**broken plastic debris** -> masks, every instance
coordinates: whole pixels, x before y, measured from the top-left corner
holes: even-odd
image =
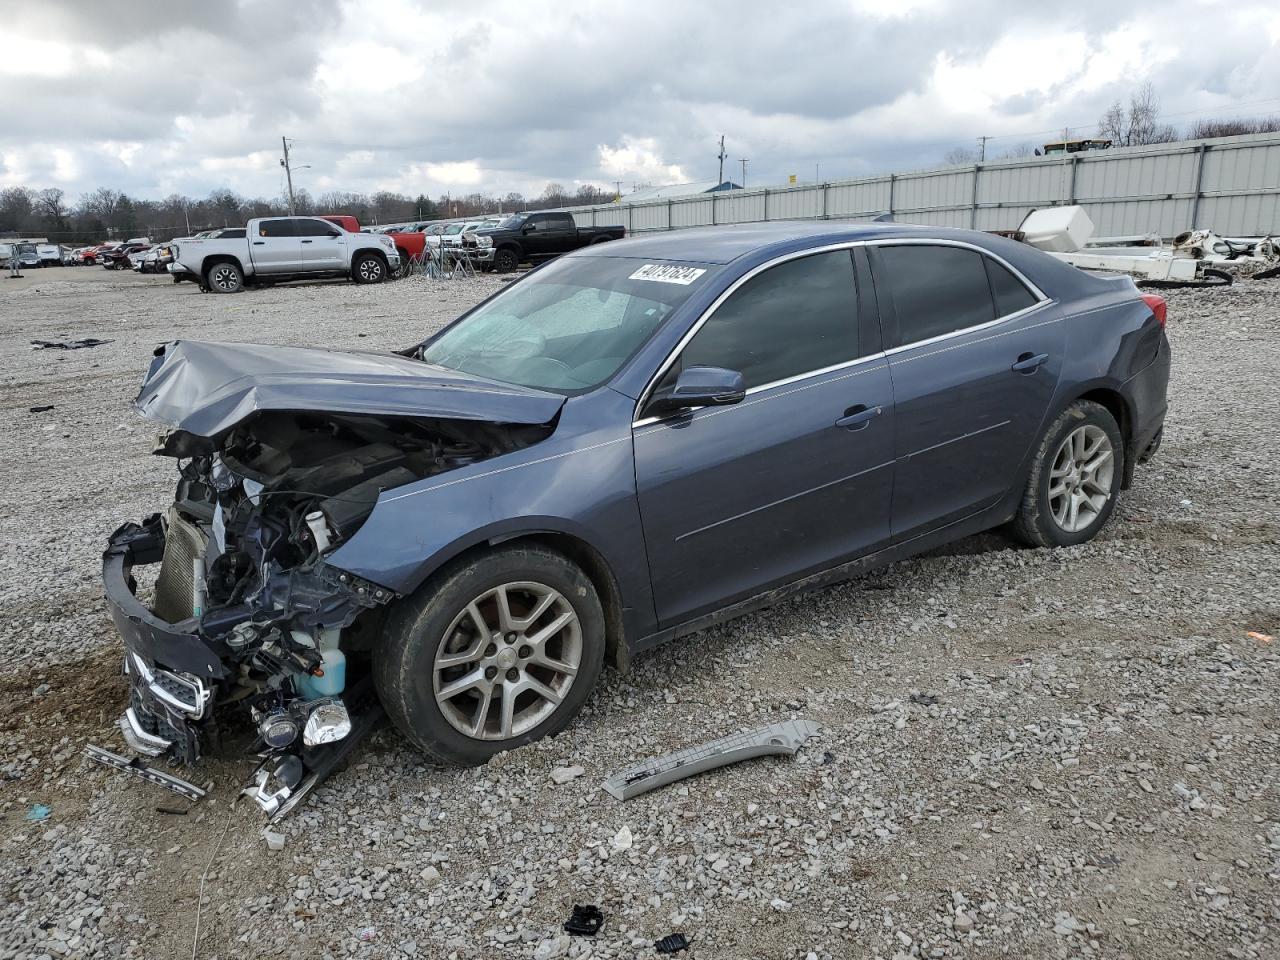
[[[673,933],[655,941],[654,946],[657,952],[664,954],[672,954],[687,949],[689,942],[683,933]]]
[[[41,804],[35,804],[30,807],[25,817],[27,821],[39,822],[48,819],[51,814],[51,807]]]
[[[70,350],[93,347],[114,342],[110,340],[102,340],[94,338],[83,338],[78,340],[64,341],[32,340],[35,349],[59,349]]]
[[[362,942],[368,942],[376,939],[377,935],[376,927],[368,927],[360,930],[357,935],[358,940]]]
[[[1272,635],[1256,631],[1248,631],[1245,636],[1264,644],[1270,644],[1274,641],[1274,637]]]
[[[563,925],[563,929],[568,933],[574,936],[593,936],[599,932],[605,918],[597,905],[574,905],[571,916]]]
[[[795,754],[805,741],[816,734],[821,727],[816,722],[796,719],[784,721],[756,730],[735,734],[647,761],[610,776],[601,786],[618,800],[626,800],[648,791],[700,773],[751,758],[768,755]]]

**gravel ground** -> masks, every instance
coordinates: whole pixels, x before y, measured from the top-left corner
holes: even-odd
[[[186,802],[81,760],[85,741],[119,746],[113,723],[123,704],[116,639],[100,598],[98,555],[109,531],[170,502],[172,466],[147,454],[152,431],[128,409],[154,344],[177,337],[387,348],[413,342],[498,283],[285,286],[222,298],[159,279],[67,268],[0,291],[0,463],[0,624],[6,668],[0,681],[0,957],[191,957],[202,881],[198,957],[647,957],[657,936],[684,931],[694,958],[988,957],[1272,957],[1280,946],[1280,828],[1277,645],[1247,634],[1280,634],[1280,485],[1274,463],[1280,450],[1280,280],[1169,294],[1174,376],[1167,439],[1098,541],[1068,550],[1022,550],[992,533],[774,608],[641,657],[627,676],[609,672],[580,719],[560,736],[464,772],[430,767],[390,729],[376,734],[355,761],[282,825],[283,849],[268,849],[253,806],[230,806],[249,761],[233,756],[205,761],[194,779],[215,781],[210,797],[181,817],[157,811]],[[604,775],[646,757],[793,715],[819,721],[824,730],[793,758],[753,760],[620,804],[598,788]],[[599,903],[608,918],[597,939],[569,941],[558,932],[573,903]],[[115,341],[89,351],[32,351],[29,340],[91,336]],[[585,772],[562,784],[550,774],[569,765]],[[43,823],[24,819],[34,803],[52,809]]]

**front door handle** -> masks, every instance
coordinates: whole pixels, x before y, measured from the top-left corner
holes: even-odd
[[[1018,358],[1016,362],[1012,364],[1011,370],[1015,372],[1024,373],[1035,373],[1049,358],[1049,354],[1039,354],[1023,353]]]
[[[835,421],[835,426],[852,431],[864,429],[877,416],[882,412],[882,407],[878,405],[869,407],[859,404],[847,409],[842,417]]]
[[[314,242],[310,239],[305,239],[301,241],[304,244],[308,244]]]
[[[265,241],[259,241],[255,241],[254,240],[253,245],[265,245]]]

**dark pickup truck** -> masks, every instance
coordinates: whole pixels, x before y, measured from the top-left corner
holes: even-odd
[[[538,263],[589,245],[624,238],[626,229],[620,226],[577,227],[571,213],[533,212],[512,215],[496,227],[462,235],[462,243],[473,250],[474,259],[483,267],[490,267],[500,273],[513,272],[521,263]]]

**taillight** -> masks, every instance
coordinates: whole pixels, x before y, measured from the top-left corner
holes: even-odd
[[[1165,299],[1157,294],[1149,293],[1145,293],[1141,295],[1143,300],[1150,309],[1162,327],[1166,327],[1167,315],[1167,303]]]

